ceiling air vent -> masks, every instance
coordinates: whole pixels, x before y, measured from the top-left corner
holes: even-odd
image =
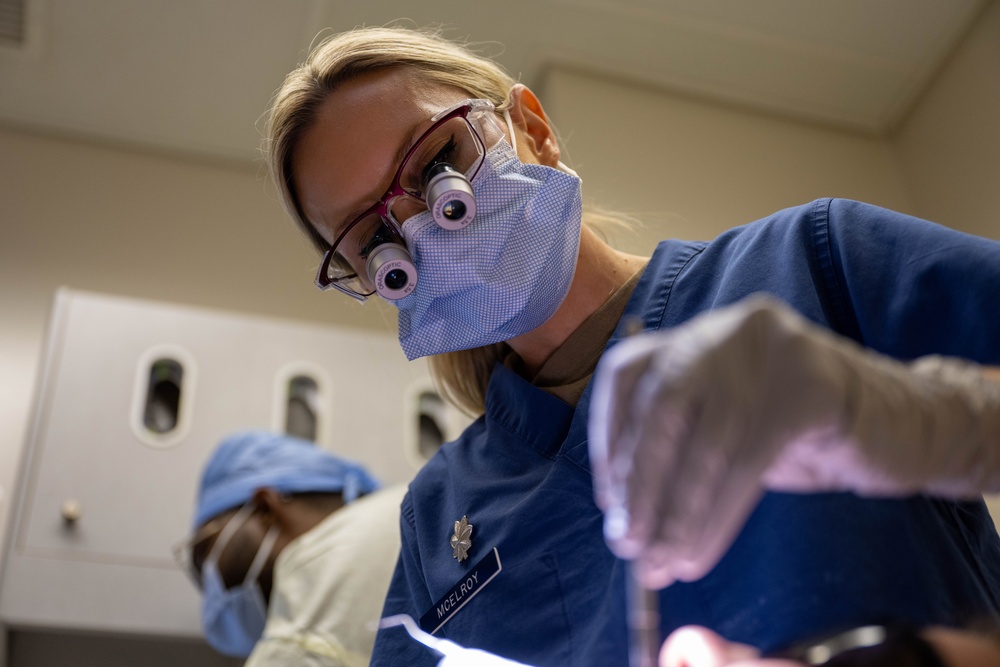
[[[0,44],[5,44],[21,45],[25,38],[25,30],[26,0],[0,0]]]

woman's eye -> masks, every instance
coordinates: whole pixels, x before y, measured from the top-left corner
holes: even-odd
[[[361,244],[358,252],[361,259],[366,260],[369,254],[378,246],[393,241],[391,234],[385,225],[380,225],[374,232],[369,239]]]
[[[443,162],[448,164],[454,166],[454,161],[458,153],[458,147],[453,134],[446,144],[442,146],[440,150],[425,164],[422,170],[423,180],[426,180],[429,170],[436,165]]]

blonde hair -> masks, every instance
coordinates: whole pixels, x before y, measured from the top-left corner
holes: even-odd
[[[464,47],[443,38],[437,30],[396,27],[357,28],[356,30],[330,36],[314,48],[305,62],[288,74],[272,101],[267,120],[263,150],[274,182],[279,190],[284,208],[320,252],[326,252],[328,245],[304,214],[296,194],[292,165],[300,139],[314,123],[320,106],[342,84],[359,76],[394,67],[406,67],[431,81],[465,90],[473,97],[491,100],[501,113],[509,105],[508,93],[516,81],[496,64]]]
[[[315,121],[319,107],[338,86],[358,76],[393,67],[406,67],[428,80],[465,90],[471,97],[491,100],[501,114],[509,105],[509,92],[517,81],[494,62],[473,52],[470,48],[445,39],[438,30],[392,26],[358,29],[329,37],[311,51],[306,61],[289,74],[273,99],[268,115],[263,149],[272,178],[279,191],[285,210],[322,254],[329,246],[304,214],[296,195],[292,164],[299,141]],[[504,342],[493,345],[434,356],[429,361],[438,388],[444,398],[469,414],[475,415],[484,412],[487,386],[495,363],[503,358],[509,348]],[[596,214],[584,212],[584,224]]]

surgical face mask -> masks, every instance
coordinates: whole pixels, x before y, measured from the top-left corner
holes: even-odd
[[[234,515],[218,538],[203,566],[202,577],[202,628],[207,641],[218,652],[235,657],[247,657],[262,634],[265,626],[267,610],[265,601],[257,578],[272,550],[279,533],[277,526],[273,526],[268,530],[242,583],[228,590],[218,569],[218,560],[232,536],[249,518],[253,510],[253,504],[247,504]]]
[[[535,329],[552,317],[567,295],[574,275],[579,248],[582,214],[581,182],[578,176],[545,166],[521,163],[513,146],[502,140],[487,152],[484,162],[471,184],[476,203],[476,216],[466,228],[451,231],[436,224],[429,211],[411,217],[402,228],[420,280],[412,294],[393,302],[399,310],[399,341],[409,360],[429,355],[474,348],[514,338]]]

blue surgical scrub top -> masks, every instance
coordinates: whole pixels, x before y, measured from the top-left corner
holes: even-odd
[[[383,614],[409,614],[438,636],[538,667],[628,665],[624,567],[608,550],[602,537],[602,515],[594,503],[587,445],[588,388],[575,409],[531,384],[501,365],[489,382],[485,414],[456,441],[445,445],[415,478],[401,508],[402,548]],[[967,235],[918,219],[851,200],[819,200],[731,230],[711,242],[668,241],[659,245],[626,307],[625,317],[640,316],[648,330],[673,328],[701,312],[730,304],[758,291],[778,296],[808,318],[877,351],[904,360],[932,353],[960,356],[983,363],[1000,364],[1000,243]],[[660,592],[662,635],[684,624],[706,625],[728,638],[769,650],[806,637],[864,624],[905,620],[918,624],[956,624],[1000,610],[1000,542],[984,504],[918,496],[896,499],[864,499],[848,493],[797,494],[767,493],[722,561],[701,581],[674,584]],[[400,627],[379,631],[372,665],[434,665],[440,657],[410,639]],[[455,523],[465,515],[473,526],[468,560],[456,561],[450,541]],[[621,326],[608,345],[622,336]]]

